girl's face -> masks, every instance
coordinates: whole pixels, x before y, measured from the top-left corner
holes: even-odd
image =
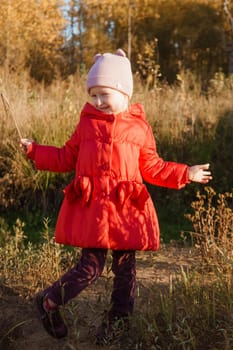
[[[99,110],[109,114],[117,114],[124,111],[128,108],[128,100],[129,100],[128,96],[118,91],[111,88],[99,86],[98,86],[91,88],[89,93],[91,100],[91,104],[96,108]]]

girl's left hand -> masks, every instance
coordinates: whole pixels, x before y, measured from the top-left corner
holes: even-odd
[[[189,169],[188,176],[190,181],[195,182],[206,184],[207,183],[212,179],[211,172],[209,169],[210,164],[206,163],[208,164],[196,165],[189,167]]]

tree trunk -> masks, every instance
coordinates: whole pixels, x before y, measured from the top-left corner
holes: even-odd
[[[227,46],[228,58],[228,72],[229,74],[233,74],[233,18],[231,13],[229,9],[229,1],[227,0],[223,0],[223,8],[225,13],[227,17],[228,22],[230,27],[230,38],[231,38],[230,42]]]

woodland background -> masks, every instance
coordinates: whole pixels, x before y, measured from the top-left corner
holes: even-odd
[[[35,1],[2,0],[0,14],[0,64],[10,71],[18,71],[27,68],[34,79],[41,81],[50,82],[58,76],[66,77],[77,72],[81,73],[92,64],[94,53],[112,51],[119,47],[123,48],[131,59],[134,72],[151,84],[155,75],[160,74],[162,78],[170,82],[175,80],[176,76],[180,69],[191,69],[206,81],[215,73],[220,70],[226,73],[233,73],[233,5],[231,0],[104,0],[100,1],[92,0],[45,0]]]

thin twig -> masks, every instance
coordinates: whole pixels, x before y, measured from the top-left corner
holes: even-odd
[[[16,120],[11,110],[10,105],[7,99],[4,95],[5,94],[1,93],[1,98],[4,108],[7,118],[10,115],[13,120],[17,131],[20,138],[21,139],[22,139],[22,135],[19,128]]]

